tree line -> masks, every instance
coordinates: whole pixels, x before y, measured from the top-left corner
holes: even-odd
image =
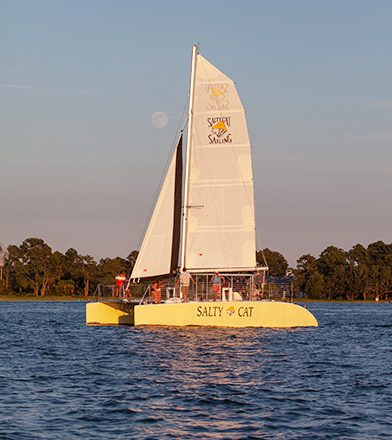
[[[359,243],[348,251],[332,246],[327,247],[317,258],[309,254],[301,256],[297,261],[296,269],[291,270],[297,278],[293,281],[294,290],[297,295],[303,294],[310,299],[329,300],[392,300],[392,244],[386,244],[380,240],[365,247]],[[269,274],[273,276],[284,276],[289,267],[286,259],[280,253],[265,249],[264,254],[270,269]],[[261,252],[257,252],[257,261],[262,262]]]
[[[7,250],[1,252],[1,267],[0,294],[12,294],[41,296],[52,295],[75,295],[88,296],[92,294],[99,283],[113,284],[115,276],[122,270],[130,271],[136,259],[138,252],[133,250],[126,259],[118,257],[112,259],[106,258],[96,262],[92,256],[79,254],[75,249],[70,248],[63,254],[57,251],[53,252],[50,246],[39,238],[27,238],[20,246],[12,245],[8,246]]]
[[[99,283],[113,284],[116,275],[123,269],[130,274],[139,251],[133,250],[126,259],[118,257],[112,259],[106,258],[96,262],[92,256],[79,254],[75,249],[70,248],[63,254],[53,250],[41,238],[28,238],[19,246],[11,245],[5,250],[0,247],[0,294],[45,296],[50,295],[91,296]],[[392,299],[392,245],[379,241],[371,244],[367,248],[358,244],[348,251],[332,246],[327,247],[317,259],[309,254],[301,256],[297,261],[296,268],[291,270],[295,276],[293,283],[295,296],[306,296],[310,299],[331,300],[366,300]],[[289,264],[283,255],[276,251],[266,249],[256,253],[257,263],[264,265],[267,261],[270,277],[283,277],[289,269]]]

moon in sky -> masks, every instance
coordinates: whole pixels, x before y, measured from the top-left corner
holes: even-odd
[[[168,122],[168,117],[164,112],[160,111],[156,112],[151,116],[151,121],[154,126],[158,128],[162,128],[166,126]]]

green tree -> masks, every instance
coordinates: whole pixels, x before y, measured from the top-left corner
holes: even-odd
[[[67,271],[66,273],[67,279],[72,280],[73,284],[78,286],[83,292],[84,296],[88,296],[90,288],[90,283],[92,279],[96,276],[97,268],[97,264],[94,260],[92,256],[88,255],[80,255],[75,249],[71,248],[66,251],[65,255]]]
[[[130,274],[131,270],[132,271],[137,259],[139,252],[140,251],[134,250],[133,250],[128,256],[126,260],[127,262],[127,268]]]
[[[39,296],[39,295],[44,296],[49,279],[50,263],[52,252],[51,248],[41,239],[37,238],[27,238],[19,247],[22,254],[21,256],[23,265],[23,274],[29,281],[34,291],[34,295]]]
[[[100,279],[102,283],[107,284],[113,284],[115,279],[116,275],[118,275],[121,270],[127,270],[127,262],[124,258],[117,257],[113,259],[108,258],[104,259],[101,259],[98,266]]]
[[[392,287],[392,272],[391,267],[378,265],[372,265],[369,272],[369,277],[371,281],[371,290],[374,294],[377,301],[384,296],[388,298],[390,292]]]
[[[272,251],[267,248],[264,250],[264,254],[269,270],[269,276],[284,276],[289,266],[287,261],[283,255],[276,251]],[[264,265],[264,260],[262,251],[256,252],[256,261],[262,265]]]
[[[313,299],[322,299],[325,297],[325,293],[326,289],[325,286],[324,277],[318,272],[316,272],[310,276],[306,281],[305,290],[310,298]]]
[[[316,258],[309,254],[306,254],[298,259],[296,268],[293,272],[297,278],[293,282],[295,290],[299,292],[305,292],[309,298],[316,299],[320,299],[325,297],[325,285],[323,276],[319,272]]]
[[[313,273],[317,272],[317,266],[315,257],[314,257],[309,254],[300,257],[297,261],[296,269],[292,272],[295,274],[296,278],[293,283],[296,290],[301,292],[305,292],[305,286],[307,281]]]
[[[5,287],[6,291],[10,291],[22,293],[23,290],[27,291],[29,287],[30,282],[24,274],[23,254],[19,247],[15,245],[11,245],[7,247],[8,254],[5,260]]]
[[[81,275],[83,279],[84,285],[84,296],[88,297],[89,291],[90,281],[94,274],[95,274],[97,267],[97,265],[95,261],[92,256],[88,255],[82,255],[81,258]]]
[[[347,254],[347,258],[348,264],[346,274],[347,281],[346,284],[346,295],[348,300],[361,299],[367,300],[367,296],[371,291],[369,272],[370,262],[368,252],[366,248],[359,244],[356,244]]]
[[[378,300],[384,296],[388,298],[392,290],[392,244],[388,245],[380,241],[368,245],[367,249],[369,258],[369,277],[371,281],[371,290],[377,300]]]
[[[317,263],[320,274],[323,276],[328,299],[345,298],[346,278],[346,274],[347,256],[345,251],[333,246],[329,246],[321,253]]]

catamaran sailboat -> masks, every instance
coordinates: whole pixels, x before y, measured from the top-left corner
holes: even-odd
[[[195,293],[189,302],[178,286],[166,287],[167,295],[165,299],[154,304],[144,298],[140,302],[113,301],[100,301],[87,303],[86,324],[114,324],[179,326],[278,327],[317,326],[317,321],[307,309],[289,302],[266,300],[255,294],[255,286],[262,284],[268,267],[256,264],[256,228],[254,202],[254,190],[250,144],[244,111],[233,81],[216,68],[198,53],[198,47],[194,46],[192,52],[191,74],[187,128],[185,166],[183,171],[182,132],[180,136],[141,246],[129,283],[173,277],[173,273],[187,271],[196,282]],[[218,272],[226,281],[217,298],[209,294],[210,280],[214,272]],[[235,283],[237,279],[245,280],[245,293],[238,292]]]

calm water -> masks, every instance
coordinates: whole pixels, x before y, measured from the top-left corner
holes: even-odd
[[[318,319],[320,328],[280,330],[266,329],[85,327],[85,304],[81,302],[65,303],[0,302],[0,439],[316,439],[392,439],[392,304],[311,304],[307,306]]]

